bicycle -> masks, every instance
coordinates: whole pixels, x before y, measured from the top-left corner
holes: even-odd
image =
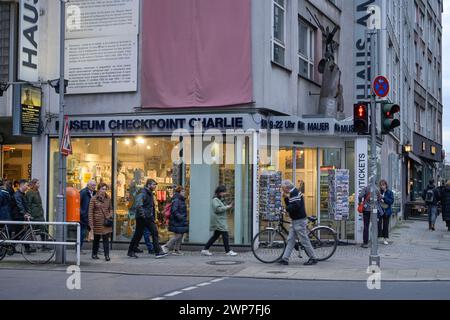
[[[283,215],[279,215],[278,224],[274,227],[269,226],[255,236],[252,241],[252,251],[255,257],[260,261],[267,264],[274,263],[280,261],[286,249],[286,239],[289,233],[284,224],[290,222],[283,220]],[[309,223],[307,228],[309,233],[310,240],[318,261],[325,261],[331,258],[336,251],[338,243],[337,235],[336,231],[329,227],[317,225],[318,221],[317,217],[308,217]],[[301,250],[305,251],[307,256],[309,255],[297,237],[296,241],[295,250],[299,252],[299,256],[301,257]]]
[[[21,244],[21,251],[17,251],[16,250],[16,244],[4,243],[4,241],[12,240],[25,241],[40,241],[55,242],[54,238],[46,232],[39,229],[34,230],[31,224],[23,225],[23,227],[19,232],[13,236],[10,235],[8,225],[4,225],[0,230],[0,261],[2,261],[6,255],[11,256],[17,253],[21,252],[24,259],[33,264],[46,264],[54,257],[56,250],[56,245],[50,244]],[[26,220],[31,221],[28,217]]]

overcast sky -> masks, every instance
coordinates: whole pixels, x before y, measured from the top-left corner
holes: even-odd
[[[443,21],[443,70],[443,102],[444,108],[443,123],[444,121],[443,130],[443,143],[446,153],[450,155],[450,0],[444,0],[444,14],[442,19]],[[446,159],[446,161],[450,161],[450,159]]]

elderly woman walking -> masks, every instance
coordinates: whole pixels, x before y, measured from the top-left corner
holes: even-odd
[[[89,204],[89,225],[94,234],[94,238],[92,252],[92,259],[99,259],[97,255],[98,253],[100,239],[102,238],[103,242],[104,252],[106,261],[110,261],[109,250],[109,237],[112,232],[113,220],[113,213],[111,199],[107,194],[108,186],[104,183],[100,183],[98,186],[98,192],[91,200]]]

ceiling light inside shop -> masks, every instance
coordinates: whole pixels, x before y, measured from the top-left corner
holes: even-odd
[[[140,144],[144,144],[145,143],[145,139],[141,137],[137,137],[139,138],[136,138],[136,142]]]
[[[149,146],[147,146],[146,149],[149,150],[152,148]]]
[[[125,145],[130,145],[130,143],[131,143],[129,139],[127,139],[124,141]]]

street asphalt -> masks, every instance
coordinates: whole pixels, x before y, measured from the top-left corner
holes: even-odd
[[[223,277],[215,278],[132,275],[105,273],[82,273],[80,279],[81,289],[67,290],[66,281],[70,275],[60,271],[6,270],[1,270],[0,275],[0,300],[30,299],[35,300],[157,300],[306,300],[344,299],[359,300],[450,300],[450,281],[423,281],[403,282],[381,281],[379,290],[368,290],[366,281],[312,281],[273,279],[230,278]]]

